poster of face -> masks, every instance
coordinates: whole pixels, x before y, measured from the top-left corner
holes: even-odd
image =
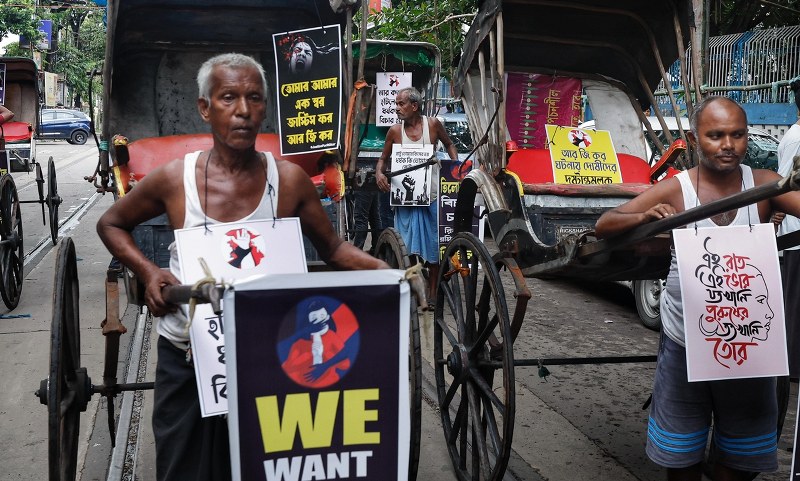
[[[175,236],[181,274],[180,281],[184,284],[193,284],[207,276],[199,259],[203,259],[212,275],[227,282],[270,274],[301,273],[307,270],[299,218],[284,218],[254,221],[214,224],[204,227],[175,230]],[[197,304],[189,331],[200,402],[203,417],[227,413],[228,408],[225,363],[225,331],[221,316],[215,314],[209,304]],[[187,317],[189,310],[182,306]]]
[[[390,165],[391,172],[398,172],[413,168],[390,178],[390,206],[429,206],[431,202],[431,190],[432,182],[438,181],[433,175],[433,165],[424,165],[433,155],[433,144],[421,145],[416,144],[406,145],[395,143],[392,147],[392,153]]]
[[[785,334],[783,296],[774,230],[772,224],[757,224],[752,226],[737,226],[677,229],[673,231],[683,301],[688,380],[695,381],[788,375],[787,351]]]
[[[322,151],[338,148],[341,119],[341,37],[339,24],[296,31],[273,35],[276,63],[278,123],[282,155]]]
[[[410,427],[408,344],[410,291],[402,270],[384,270],[349,272],[319,272],[300,275],[270,276],[241,283],[226,293],[224,317],[229,341],[227,370],[230,401],[229,423],[233,479],[274,481],[292,479],[362,479],[407,480]]]
[[[395,102],[397,94],[401,89],[412,86],[412,72],[376,72],[376,84],[377,88],[376,97],[376,125],[380,127],[385,127],[393,125],[399,122],[396,112]]]

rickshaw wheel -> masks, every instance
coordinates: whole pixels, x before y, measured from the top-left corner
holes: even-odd
[[[58,208],[62,201],[62,200],[58,194],[56,172],[54,162],[51,156],[48,161],[48,173],[47,190],[48,194],[46,200],[49,215],[51,239],[54,245],[56,245],[58,241],[58,229],[59,225]]]
[[[515,393],[513,365],[513,340],[504,290],[495,263],[485,247],[472,233],[464,232],[456,235],[446,248],[439,275],[438,297],[434,317],[434,363],[438,400],[445,437],[456,474],[461,481],[502,479],[507,466],[511,448],[515,413]]]
[[[44,185],[45,181],[42,173],[42,169],[40,163],[36,162],[35,164],[35,180],[37,184],[38,198],[41,207],[42,215],[43,225],[46,225],[47,218],[45,214],[45,208]]]
[[[67,238],[60,246],[57,256],[55,271],[51,334],[50,365],[49,377],[47,383],[49,477],[50,481],[74,480],[76,474],[80,412],[85,410],[88,399],[88,379],[85,375],[85,370],[80,368],[79,293],[75,248],[71,239]]]
[[[422,397],[421,382],[422,378],[421,365],[421,349],[419,323],[416,300],[412,295],[411,302],[409,342],[409,356],[410,420],[410,446],[408,480],[416,480],[419,462],[421,439]],[[405,245],[398,231],[393,228],[387,228],[380,235],[375,245],[375,256],[396,269],[408,269],[411,264]]]
[[[0,233],[3,243],[0,253],[0,270],[2,274],[2,285],[0,291],[4,304],[11,310],[17,307],[21,295],[23,278],[23,258],[24,254],[23,245],[23,236],[20,203],[14,181],[10,175],[6,174],[0,178]]]

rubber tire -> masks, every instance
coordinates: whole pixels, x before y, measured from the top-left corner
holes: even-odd
[[[72,133],[68,142],[74,145],[81,145],[85,144],[88,139],[88,133],[81,130],[77,130]]]
[[[660,296],[664,288],[664,281],[659,279],[654,280],[639,280],[633,281],[632,290],[635,300],[637,312],[642,323],[646,327],[652,330],[658,331],[661,329],[660,306]]]

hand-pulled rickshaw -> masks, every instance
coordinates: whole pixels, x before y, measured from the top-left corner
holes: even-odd
[[[598,357],[515,359],[513,349],[531,294],[524,277],[556,277],[604,281],[664,278],[669,266],[669,230],[694,221],[796,188],[796,177],[758,188],[635,229],[617,238],[599,240],[594,237],[594,224],[601,213],[639,194],[656,182],[687,147],[681,138],[669,146],[655,165],[645,161],[642,125],[651,130],[644,112],[651,106],[664,124],[652,92],[662,80],[677,111],[666,68],[680,57],[685,91],[699,91],[699,71],[695,70],[690,78],[684,53],[696,28],[692,22],[692,2],[607,2],[588,0],[573,2],[483,0],[467,37],[454,86],[462,98],[474,139],[483,138],[477,150],[479,168],[473,169],[461,183],[456,210],[457,234],[444,250],[434,320],[434,366],[438,399],[445,438],[458,479],[502,480],[510,457],[515,415],[515,366],[535,366],[544,377],[550,365],[656,361],[654,355],[635,353],[621,357]],[[509,73],[538,74],[546,84],[560,78],[580,79],[598,128],[610,131],[616,148],[623,183],[595,185],[585,182],[556,184],[548,146],[506,149],[510,131],[505,113],[515,105],[509,103]],[[477,192],[483,195],[485,215],[496,249],[494,254],[468,231]],[[781,379],[778,384],[781,413],[785,413],[789,380]],[[548,103],[548,91],[538,91],[538,103]],[[650,130],[652,140],[662,146]]]
[[[340,157],[330,152],[280,156],[275,94],[276,69],[272,34],[346,22],[348,37],[353,7],[346,7],[344,13],[335,13],[326,1],[301,4],[279,0],[194,1],[131,0],[109,4],[106,56],[103,74],[104,96],[103,135],[98,172],[88,180],[115,197],[123,196],[154,168],[187,153],[212,147],[211,134],[197,114],[195,77],[200,64],[215,54],[237,52],[253,56],[264,65],[268,83],[266,99],[270,115],[264,133],[258,134],[256,149],[270,151],[279,159],[289,160],[303,167],[317,186],[323,205],[341,236],[345,233],[340,201],[343,193],[342,165],[335,160]],[[95,393],[107,399],[109,427],[113,441],[118,426],[113,401],[120,393],[153,389],[153,382],[117,382],[121,335],[127,331],[119,316],[118,268],[110,266],[106,282],[106,317],[102,323],[106,349],[102,384],[93,384],[86,367],[81,367],[77,276],[75,246],[66,238],[57,254],[49,371],[36,394],[48,410],[50,480],[72,480],[76,475],[80,416]],[[409,401],[411,423],[409,477],[416,478],[420,439],[421,375],[419,330],[413,306],[409,334]],[[168,245],[175,239],[164,215],[139,225],[132,233],[139,247],[156,265],[167,267],[169,259]],[[395,268],[408,268],[409,261],[401,239],[392,231],[386,231],[376,243],[376,254]],[[196,298],[214,304],[221,294],[217,287],[193,290],[187,285],[167,297],[180,304]],[[121,274],[129,305],[143,306],[143,291],[134,275],[125,268]],[[305,254],[310,271],[324,268],[308,243]]]
[[[0,57],[0,72],[4,77],[4,105],[16,115],[11,121],[0,125],[0,231],[0,293],[5,304],[11,310],[18,305],[22,289],[24,253],[20,203],[39,203],[42,209],[42,220],[45,225],[49,219],[51,239],[54,245],[58,242],[58,207],[61,202],[57,189],[55,166],[52,157],[47,161],[47,192],[41,164],[36,159],[36,143],[35,139],[40,117],[40,103],[38,70],[33,60],[20,57]],[[38,190],[38,200],[19,200],[12,173],[34,171]],[[45,206],[49,209],[46,215]]]

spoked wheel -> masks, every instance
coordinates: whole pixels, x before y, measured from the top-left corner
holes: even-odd
[[[0,268],[2,283],[0,294],[6,306],[12,310],[18,305],[22,290],[23,274],[23,258],[24,254],[21,212],[17,191],[12,177],[7,174],[0,177],[0,234],[2,238],[0,250]]]
[[[51,334],[49,377],[42,382],[37,395],[48,407],[48,433],[49,477],[50,481],[74,480],[76,475],[80,413],[86,409],[90,394],[91,384],[84,367],[80,369],[79,293],[75,248],[69,237],[61,245],[57,255],[55,271]]]
[[[58,194],[56,172],[54,162],[51,156],[48,161],[47,197],[46,202],[48,208],[51,238],[53,245],[56,245],[58,241],[58,229],[59,225],[58,208],[62,201],[62,200]]]
[[[416,479],[419,461],[421,439],[422,395],[421,382],[422,378],[421,365],[421,349],[419,323],[416,300],[412,295],[411,302],[409,344],[409,364],[410,414],[410,446],[408,479],[412,480]],[[387,228],[380,235],[375,245],[375,257],[385,261],[394,269],[408,269],[411,264],[405,245],[398,231],[393,228]]]
[[[45,181],[42,173],[42,169],[40,163],[36,162],[35,165],[35,180],[37,184],[38,197],[42,213],[43,225],[46,225],[47,220],[47,216],[45,214],[45,208],[44,185]]]
[[[447,246],[440,270],[438,296],[434,319],[434,362],[438,399],[445,437],[456,474],[461,481],[487,480],[501,480],[507,467],[511,448],[515,411],[514,399],[513,342],[504,290],[497,269],[485,246],[472,233],[459,233]]]

